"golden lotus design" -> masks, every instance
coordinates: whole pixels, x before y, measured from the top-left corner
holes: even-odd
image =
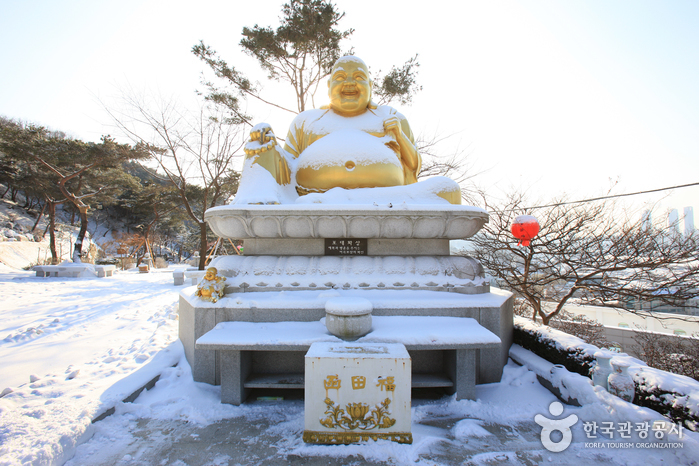
[[[346,406],[347,412],[350,416],[353,422],[359,421],[363,420],[369,409],[369,405],[362,403],[351,403]]]
[[[370,406],[366,403],[356,402],[347,404],[344,409],[337,405],[328,397],[324,401],[327,407],[325,413],[327,417],[320,420],[320,424],[327,428],[340,428],[344,430],[360,430],[387,429],[393,426],[397,421],[390,417],[389,407],[391,400],[387,398],[370,410]]]

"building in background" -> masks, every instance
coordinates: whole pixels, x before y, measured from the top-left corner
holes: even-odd
[[[687,235],[692,234],[695,230],[694,216],[693,211],[693,207],[689,206],[684,208],[684,234]]]

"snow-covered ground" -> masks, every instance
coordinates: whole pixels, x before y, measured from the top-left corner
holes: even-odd
[[[538,383],[535,373],[510,361],[506,367],[501,383],[477,386],[477,401],[456,401],[452,396],[434,400],[413,400],[412,419],[413,444],[401,445],[386,441],[370,442],[359,445],[311,445],[303,443],[304,414],[302,401],[254,401],[237,407],[220,404],[218,388],[192,381],[188,365],[184,362],[176,368],[168,369],[154,389],[142,395],[133,403],[119,405],[116,414],[97,424],[93,439],[78,448],[74,458],[65,466],[92,465],[146,465],[157,464],[179,466],[297,464],[342,465],[350,464],[491,465],[573,464],[590,465],[662,465],[697,464],[699,449],[696,434],[683,432],[681,437],[663,432],[663,440],[657,440],[652,426],[648,428],[648,438],[644,439],[634,430],[638,424],[657,422],[662,419],[657,413],[635,407],[582,382],[587,388],[578,387],[597,398],[581,407],[566,406],[561,416],[552,416],[547,409],[557,399]],[[537,414],[552,419],[578,416],[572,431],[573,443],[562,452],[551,452],[542,447],[541,428],[535,421]],[[599,430],[588,440],[584,422],[596,422],[600,428],[614,427],[613,439]],[[619,438],[617,428],[627,421],[631,423],[630,439]],[[649,443],[660,443],[671,448],[649,447]]]
[[[172,271],[157,270],[151,273],[121,272],[110,278],[39,278],[32,272],[0,272],[0,392],[13,391],[0,399],[0,464],[50,464],[51,458],[59,458],[74,447],[93,419],[179,360],[181,349],[177,342],[177,312],[178,290],[173,284]]]
[[[293,457],[312,464],[380,463],[409,464],[699,464],[699,435],[691,432],[672,433],[669,420],[661,431],[652,427],[664,418],[655,412],[623,402],[577,374],[564,378],[566,386],[584,406],[565,406],[562,415],[553,415],[549,408],[556,398],[538,383],[534,370],[546,374],[546,362],[523,350],[517,352],[517,360],[531,363],[522,367],[510,362],[500,383],[477,386],[478,401],[443,399],[414,402],[412,413],[414,444],[400,445],[385,441],[349,446],[305,445],[301,439],[303,428],[303,403],[299,401],[252,402],[238,407],[220,404],[220,388],[193,381],[177,336],[177,306],[179,287],[174,286],[170,271],[146,273],[121,272],[110,278],[38,278],[31,272],[0,272],[0,391],[10,386],[13,391],[0,398],[0,466],[29,464],[106,465],[170,465],[283,464]],[[572,445],[558,454],[544,449],[541,439],[542,427],[534,421],[536,414],[555,421],[575,414],[578,419],[572,427]],[[155,387],[128,404],[122,400],[157,375],[161,376]],[[207,443],[209,433],[225,430],[228,441]],[[94,424],[92,420],[113,406],[117,412]],[[600,428],[592,439],[584,426],[594,423]],[[632,423],[628,440],[619,429],[624,423]],[[172,449],[184,445],[195,445],[190,458],[186,449]],[[230,426],[237,426],[246,434],[237,437]],[[645,440],[640,427],[648,423]],[[671,446],[648,445],[656,442]],[[606,434],[600,429],[612,427]]]

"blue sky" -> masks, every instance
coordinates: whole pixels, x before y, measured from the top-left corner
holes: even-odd
[[[357,30],[349,43],[373,70],[388,70],[419,52],[421,92],[410,107],[401,108],[417,134],[454,134],[441,148],[445,153],[467,147],[479,184],[495,197],[511,186],[526,188],[543,200],[564,192],[576,199],[604,194],[613,183],[617,193],[699,182],[699,12],[699,1],[560,1],[522,0],[442,2],[339,1],[337,6],[347,13],[340,26]],[[282,1],[262,0],[254,2],[205,0],[198,2],[151,0],[92,1],[2,0],[0,34],[4,46],[0,51],[0,114],[42,124],[91,141],[103,134],[119,135],[98,101],[111,105],[126,87],[148,95],[174,96],[185,105],[193,105],[203,66],[189,51],[201,38],[262,83],[269,96],[292,103],[294,98],[283,86],[267,81],[252,59],[242,54],[237,45],[243,25],[276,25]],[[635,210],[655,205],[659,217],[670,207],[699,206],[699,187],[628,199]],[[278,134],[284,134],[292,117],[250,104],[248,108],[258,120],[270,122]],[[322,89],[315,102],[326,103]]]

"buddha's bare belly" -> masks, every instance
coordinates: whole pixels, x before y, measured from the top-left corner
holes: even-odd
[[[385,144],[392,140],[387,137],[377,137],[358,130],[341,130],[327,135],[316,141],[303,151],[298,159],[296,178],[297,184],[301,187],[311,191],[324,191],[337,187],[351,189],[369,187],[384,187],[404,185],[403,168],[397,153]]]

